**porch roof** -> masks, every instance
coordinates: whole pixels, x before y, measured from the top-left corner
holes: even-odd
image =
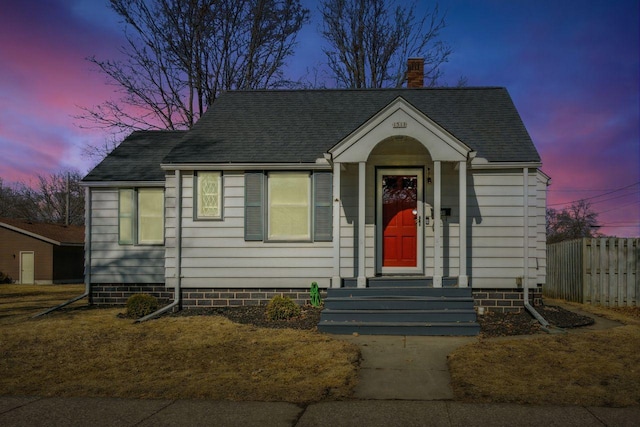
[[[489,162],[540,162],[540,157],[506,89],[497,87],[481,88],[321,90],[232,91],[222,94],[213,106],[169,153],[161,163],[166,164],[195,163],[312,163],[394,100],[401,97]]]

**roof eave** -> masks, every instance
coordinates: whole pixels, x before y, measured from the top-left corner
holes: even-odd
[[[165,180],[143,181],[138,181],[132,180],[120,181],[116,180],[114,181],[84,181],[79,184],[84,187],[95,188],[118,187],[165,187]]]
[[[256,170],[331,170],[331,166],[326,159],[319,159],[312,163],[308,162],[290,163],[169,163],[161,164],[161,168],[168,171],[179,170],[224,170],[233,171]]]

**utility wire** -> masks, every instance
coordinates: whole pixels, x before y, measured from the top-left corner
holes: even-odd
[[[611,191],[610,191],[594,196],[589,197],[581,199],[574,200],[569,202],[556,203],[546,205],[549,206],[568,205],[581,201],[586,201],[598,198],[607,195],[619,192],[626,189],[637,185],[640,184],[640,181],[637,182]],[[596,203],[598,202],[593,202]]]
[[[638,203],[634,201],[634,202],[629,203],[610,209],[604,211],[598,212],[598,215],[608,212],[616,210],[620,210],[625,207],[627,207],[633,205],[637,207],[638,207]]]
[[[609,192],[616,191],[620,189],[620,187],[616,188],[604,189],[560,189],[548,188],[547,191],[550,192]],[[640,181],[629,185],[630,186],[636,185],[636,184],[640,183]]]
[[[594,201],[591,203],[594,204],[609,201],[626,197],[632,196],[640,193],[640,190],[634,192],[621,195],[605,199]]]

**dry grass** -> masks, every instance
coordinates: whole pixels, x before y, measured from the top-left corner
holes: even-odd
[[[197,398],[243,400],[306,402],[349,396],[357,380],[357,365],[359,354],[357,347],[313,332],[264,329],[246,325],[238,325],[218,316],[168,317],[140,324],[116,317],[123,309],[93,309],[77,308],[32,320],[26,315],[46,307],[35,308],[36,303],[25,303],[32,297],[44,301],[40,289],[2,285],[0,289],[0,299],[4,316],[0,330],[0,395],[87,396],[154,398]],[[45,300],[54,304],[65,300],[66,296],[58,301]],[[11,302],[19,294],[20,303]],[[14,315],[6,315],[14,309]],[[71,297],[80,294],[72,292]]]
[[[460,348],[448,356],[455,399],[472,402],[509,402],[535,404],[553,404],[607,406],[627,406],[640,404],[640,322],[634,319],[640,312],[640,308],[616,310],[580,306],[581,310],[594,312],[622,322],[626,325],[607,330],[557,335],[546,335],[523,339],[488,339]]]
[[[0,284],[0,325],[22,321],[37,313],[83,294],[84,290],[84,285],[16,285]],[[74,303],[74,306],[86,305],[86,300],[80,302]]]

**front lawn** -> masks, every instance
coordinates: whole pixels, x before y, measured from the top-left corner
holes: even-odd
[[[285,329],[276,330],[237,324],[221,316],[164,317],[140,324],[118,317],[123,309],[93,309],[82,307],[87,301],[75,303],[71,308],[36,319],[28,316],[83,292],[82,285],[69,290],[53,286],[0,285],[0,395],[79,396],[97,396],[170,399],[185,398],[304,402],[349,397],[357,380],[359,349],[355,346],[314,332]]]
[[[543,405],[625,406],[640,404],[640,309],[636,307],[616,310],[579,305],[581,309],[622,321],[626,325],[607,330],[578,332],[561,335],[539,335],[532,337],[481,339],[477,342],[460,348],[449,355],[449,365],[454,393],[456,400],[471,402],[510,402]]]

